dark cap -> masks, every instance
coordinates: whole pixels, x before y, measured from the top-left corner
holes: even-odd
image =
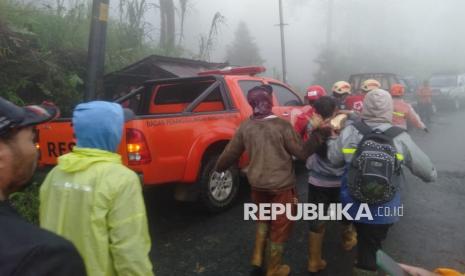
[[[58,108],[54,105],[50,103],[45,102],[41,105],[33,105],[22,107],[20,107],[0,97],[0,136],[4,135],[13,129],[25,127],[35,125],[49,121],[59,116],[59,112]]]

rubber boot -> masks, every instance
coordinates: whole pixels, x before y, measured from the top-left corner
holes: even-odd
[[[353,276],[376,276],[378,275],[377,271],[373,271],[361,269],[356,267],[354,267],[353,270]]]
[[[314,232],[310,231],[309,233],[308,250],[308,266],[307,268],[309,272],[314,273],[325,269],[327,264],[325,260],[322,259],[322,248],[323,240],[325,232],[324,229],[319,233]]]
[[[266,245],[266,241],[268,232],[268,225],[265,223],[257,223],[255,237],[255,242],[252,256],[251,261],[251,265],[256,268],[261,268],[263,264],[264,254],[265,249]]]
[[[342,241],[342,246],[344,250],[349,251],[353,249],[353,247],[357,245],[357,233],[353,225],[351,224],[343,224],[342,227],[342,235],[341,233]]]
[[[269,245],[267,246],[266,263],[267,270],[266,272],[266,276],[288,276],[290,273],[290,268],[288,265],[282,264],[282,259],[284,248],[284,243],[277,243],[269,242]]]

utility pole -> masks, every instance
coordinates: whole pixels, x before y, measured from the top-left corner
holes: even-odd
[[[334,0],[328,0],[328,10],[327,25],[326,42],[326,46],[329,51],[332,45],[332,41],[333,23],[333,10]]]
[[[283,11],[282,4],[282,0],[279,0],[279,9],[280,21],[279,28],[280,26],[281,40],[281,44],[282,64],[282,81],[285,83],[287,83],[287,69],[285,45],[284,30],[284,26],[288,24],[284,24],[283,17]]]
[[[85,85],[85,91],[84,100],[89,101],[95,99],[97,89],[103,87],[103,78],[105,58],[106,33],[109,10],[109,0],[93,0],[91,27],[89,38],[87,62],[87,75]]]

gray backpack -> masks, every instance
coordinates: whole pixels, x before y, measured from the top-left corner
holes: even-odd
[[[358,131],[364,136],[358,145],[348,171],[348,189],[351,196],[359,202],[371,204],[382,204],[391,201],[394,197],[398,189],[398,184],[392,181],[393,175],[400,175],[401,164],[397,157],[397,151],[394,145],[393,139],[405,131],[398,127],[392,127],[385,131],[375,130],[371,129],[365,122],[359,121],[354,124]]]

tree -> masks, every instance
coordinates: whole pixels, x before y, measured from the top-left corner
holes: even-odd
[[[227,56],[227,60],[230,64],[235,65],[241,66],[254,65],[261,65],[265,62],[260,55],[259,50],[254,40],[251,36],[249,30],[247,26],[244,22],[240,22],[237,29],[235,33],[235,38],[232,44],[228,47]]]
[[[175,49],[175,8],[173,0],[160,0],[159,4],[160,10],[160,16],[161,20],[160,27],[161,30],[160,35],[160,47],[168,51]]]
[[[200,38],[199,49],[199,53],[198,57],[200,60],[204,60],[209,61],[212,50],[213,50],[217,35],[218,35],[220,27],[224,24],[225,20],[225,18],[220,12],[216,12],[212,20],[208,34],[209,35],[201,35]]]
[[[188,0],[179,0],[180,10],[180,33],[178,43],[178,45],[181,45],[181,43],[184,38],[184,26],[186,15],[187,10]]]

